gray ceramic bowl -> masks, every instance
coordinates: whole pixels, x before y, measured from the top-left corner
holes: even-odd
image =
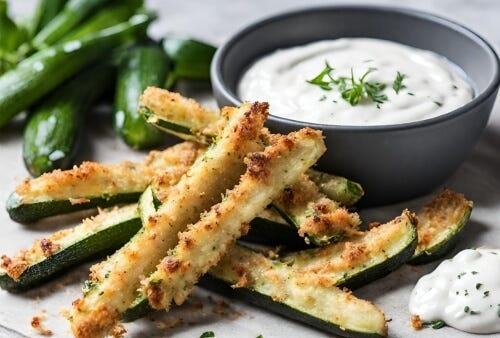
[[[441,184],[455,171],[478,140],[488,120],[498,89],[500,77],[498,56],[487,42],[463,26],[433,15],[412,10],[367,6],[328,6],[289,12],[260,21],[238,32],[217,51],[212,64],[211,73],[214,94],[219,105],[237,105],[241,102],[236,93],[237,83],[247,67],[260,57],[279,48],[283,48],[319,40],[343,37],[367,37],[391,40],[419,48],[433,51],[444,56],[463,69],[473,84],[476,94],[473,100],[465,105],[444,115],[422,121],[395,125],[375,126],[342,126],[307,123],[271,116],[267,122],[270,129],[277,132],[287,132],[307,126],[323,130],[328,150],[318,163],[319,169],[345,176],[360,182],[365,188],[365,204],[384,204],[404,200],[427,193]]]

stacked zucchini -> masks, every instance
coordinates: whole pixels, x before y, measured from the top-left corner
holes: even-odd
[[[0,102],[0,130],[21,112],[28,111],[23,138],[23,158],[27,169],[34,177],[56,169],[67,169],[73,165],[79,148],[86,116],[99,101],[114,94],[114,126],[117,133],[127,144],[136,149],[157,147],[162,143],[163,135],[145,122],[144,118],[137,113],[138,98],[148,85],[173,87],[178,79],[208,80],[208,67],[215,51],[214,47],[195,40],[167,37],[158,43],[147,37],[147,28],[156,15],[144,8],[142,0],[39,0],[30,24],[24,26],[17,24],[8,17],[6,0],[0,0]]]
[[[370,302],[359,299],[339,287],[355,288],[387,274],[408,262],[420,263],[433,260],[446,253],[469,217],[473,204],[462,195],[445,189],[416,215],[406,209],[392,221],[362,229],[359,216],[351,209],[364,193],[360,185],[344,178],[307,169],[324,151],[320,133],[307,129],[284,136],[273,135],[261,127],[267,113],[266,104],[246,103],[239,108],[225,108],[221,115],[207,110],[194,101],[159,88],[148,88],[140,98],[139,109],[153,126],[186,140],[162,151],[153,151],[143,162],[108,165],[88,162],[70,170],[54,172],[23,182],[10,197],[7,208],[12,219],[24,222],[78,210],[115,205],[73,228],[57,232],[41,240],[12,258],[2,257],[1,287],[10,291],[21,291],[37,285],[69,267],[94,257],[118,250],[105,261],[94,266],[83,290],[83,297],[74,303],[71,320],[74,334],[81,337],[104,334],[119,320],[132,321],[153,309],[168,309],[171,302],[182,303],[200,275],[204,275],[200,285],[239,298],[285,316],[341,336],[354,337],[381,337],[387,335],[387,326],[383,312]],[[279,245],[300,250],[270,257],[247,246],[252,241]],[[243,165],[243,156],[249,152],[248,157]]]

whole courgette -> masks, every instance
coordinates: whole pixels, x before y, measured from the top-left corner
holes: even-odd
[[[56,15],[47,25],[40,30],[33,39],[32,44],[35,49],[41,49],[51,45],[56,42],[75,27],[94,11],[106,4],[109,0],[69,0],[65,5],[61,12]]]
[[[6,73],[0,77],[0,128],[6,124],[10,119],[28,107],[88,64],[110,53],[112,49],[127,42],[136,40],[146,32],[147,27],[151,21],[151,17],[145,14],[139,14],[132,17],[126,22],[85,37],[80,40],[75,40],[40,51],[18,64],[16,68]]]
[[[129,19],[143,4],[143,0],[124,0],[126,1],[113,2],[105,6],[97,12],[93,14],[63,37],[60,41],[68,41],[82,38],[89,34],[91,34],[101,30],[121,23]]]
[[[23,143],[23,157],[26,168],[34,176],[38,176],[46,172],[56,169],[67,169],[73,164],[80,139],[85,113],[96,99],[110,86],[113,78],[113,68],[110,64],[104,63],[93,67],[81,73],[51,93],[33,112],[30,116],[24,130]]]
[[[138,107],[139,99],[144,90],[149,86],[160,86],[164,85],[170,67],[169,60],[161,48],[157,46],[152,45],[150,46],[140,46],[130,49],[125,55],[119,68],[118,77],[116,88],[114,114],[114,126],[117,133],[127,144],[134,148],[139,149],[149,148],[159,144],[164,137],[164,133],[153,126],[148,124],[143,116],[138,111]]]
[[[169,75],[165,86],[168,90],[174,86],[178,79],[195,80],[208,81],[210,78],[210,64],[216,49],[215,47],[197,40],[183,38],[171,36],[172,37],[165,37],[162,42],[164,50],[173,63],[173,70]]]
[[[31,27],[31,34],[34,36],[41,30],[55,17],[56,17],[65,5],[68,0],[39,0],[32,20]]]

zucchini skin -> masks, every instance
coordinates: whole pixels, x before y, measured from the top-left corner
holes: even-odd
[[[123,58],[119,68],[117,84],[116,85],[114,115],[114,127],[117,134],[131,147],[137,149],[144,149],[153,147],[159,145],[164,138],[164,134],[158,129],[147,123],[145,119],[138,111],[139,99],[145,89],[149,86],[162,86],[164,83],[170,68],[169,60],[160,47],[152,45],[150,46],[138,46],[130,49]]]
[[[420,233],[419,236],[426,237],[426,231],[425,227],[435,222],[439,222],[442,228],[433,235],[446,234],[441,239],[433,243],[427,243],[423,242],[418,244],[414,255],[408,263],[414,265],[429,263],[441,258],[448,254],[458,242],[460,233],[467,223],[471,215],[473,207],[473,202],[466,199],[464,195],[456,193],[446,188],[423,207],[418,214],[421,220],[417,229]],[[454,208],[460,212],[459,217],[455,218],[453,212],[447,208]],[[429,214],[434,215],[436,217],[429,217]],[[431,240],[436,239],[431,236]]]
[[[88,35],[121,23],[129,19],[134,13],[137,10],[142,6],[143,2],[142,0],[124,0],[126,1],[112,2],[104,6],[103,8],[93,14],[64,36],[60,41],[69,41],[82,38]]]
[[[102,64],[85,71],[57,89],[38,106],[31,114],[24,129],[23,142],[23,157],[26,168],[34,177],[56,169],[66,169],[73,165],[82,133],[85,112],[90,109],[95,100],[101,96],[111,83],[114,76],[113,68],[108,64]]]
[[[197,40],[183,38],[179,37],[172,36],[163,38],[162,44],[164,50],[173,63],[173,71],[170,75],[165,86],[168,89],[174,86],[178,79],[209,81],[210,79],[210,67],[211,61],[216,50],[214,46],[208,44]]]
[[[30,266],[23,272],[18,281],[16,281],[6,274],[0,274],[0,287],[9,291],[22,291],[28,289],[54,277],[57,273],[61,272],[70,267],[95,257],[100,257],[119,248],[127,242],[141,227],[141,222],[139,217],[137,216],[92,234],[37,263]]]
[[[49,23],[52,19],[58,15],[58,14],[66,4],[67,0],[39,0],[37,4],[33,18],[33,23],[31,27],[31,34],[35,35]]]
[[[13,69],[0,77],[0,128],[4,126],[9,120],[32,104],[89,64],[109,53],[112,49],[130,41],[134,41],[145,34],[147,27],[151,21],[151,17],[143,14],[131,17],[129,21],[88,36],[82,39],[59,44],[36,53],[21,62]]]
[[[57,200],[26,204],[21,203],[19,195],[15,192],[9,196],[7,203],[7,211],[12,220],[23,223],[35,221],[42,218],[67,213],[69,209],[71,212],[90,209],[97,207],[107,207],[122,203],[126,203],[137,202],[142,192],[135,192],[106,196],[90,197],[86,203],[73,204],[70,200]]]
[[[56,42],[77,25],[86,17],[91,13],[106,4],[109,0],[68,0],[68,1],[59,13],[45,26],[37,33],[33,39],[32,44],[36,49],[41,49]]]
[[[343,337],[358,338],[379,338],[386,336],[372,333],[357,332],[340,327],[290,307],[282,303],[276,302],[270,297],[248,288],[232,288],[230,282],[222,280],[207,274],[200,279],[200,286],[209,290],[235,299],[242,300],[246,302],[275,313],[281,316],[316,328],[329,333]],[[136,311],[144,311],[145,306],[141,304]]]

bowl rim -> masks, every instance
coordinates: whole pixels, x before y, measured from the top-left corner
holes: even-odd
[[[212,61],[210,70],[213,88],[218,88],[222,95],[235,105],[239,105],[243,102],[228,87],[222,77],[223,61],[234,44],[253,31],[272,22],[299,15],[327,10],[351,10],[381,12],[397,14],[430,21],[449,28],[462,35],[466,36],[481,46],[483,51],[493,60],[493,73],[490,81],[484,89],[465,104],[447,113],[434,117],[422,120],[397,124],[377,125],[335,125],[307,122],[276,116],[269,114],[269,120],[273,122],[279,122],[300,127],[308,127],[325,130],[359,132],[371,131],[375,132],[412,129],[424,127],[449,120],[472,110],[481,104],[497,91],[500,84],[500,59],[492,45],[484,38],[466,26],[435,14],[420,10],[409,8],[380,5],[360,5],[339,4],[335,5],[325,5],[297,8],[262,18],[248,25],[237,31],[221,46],[217,50]]]

